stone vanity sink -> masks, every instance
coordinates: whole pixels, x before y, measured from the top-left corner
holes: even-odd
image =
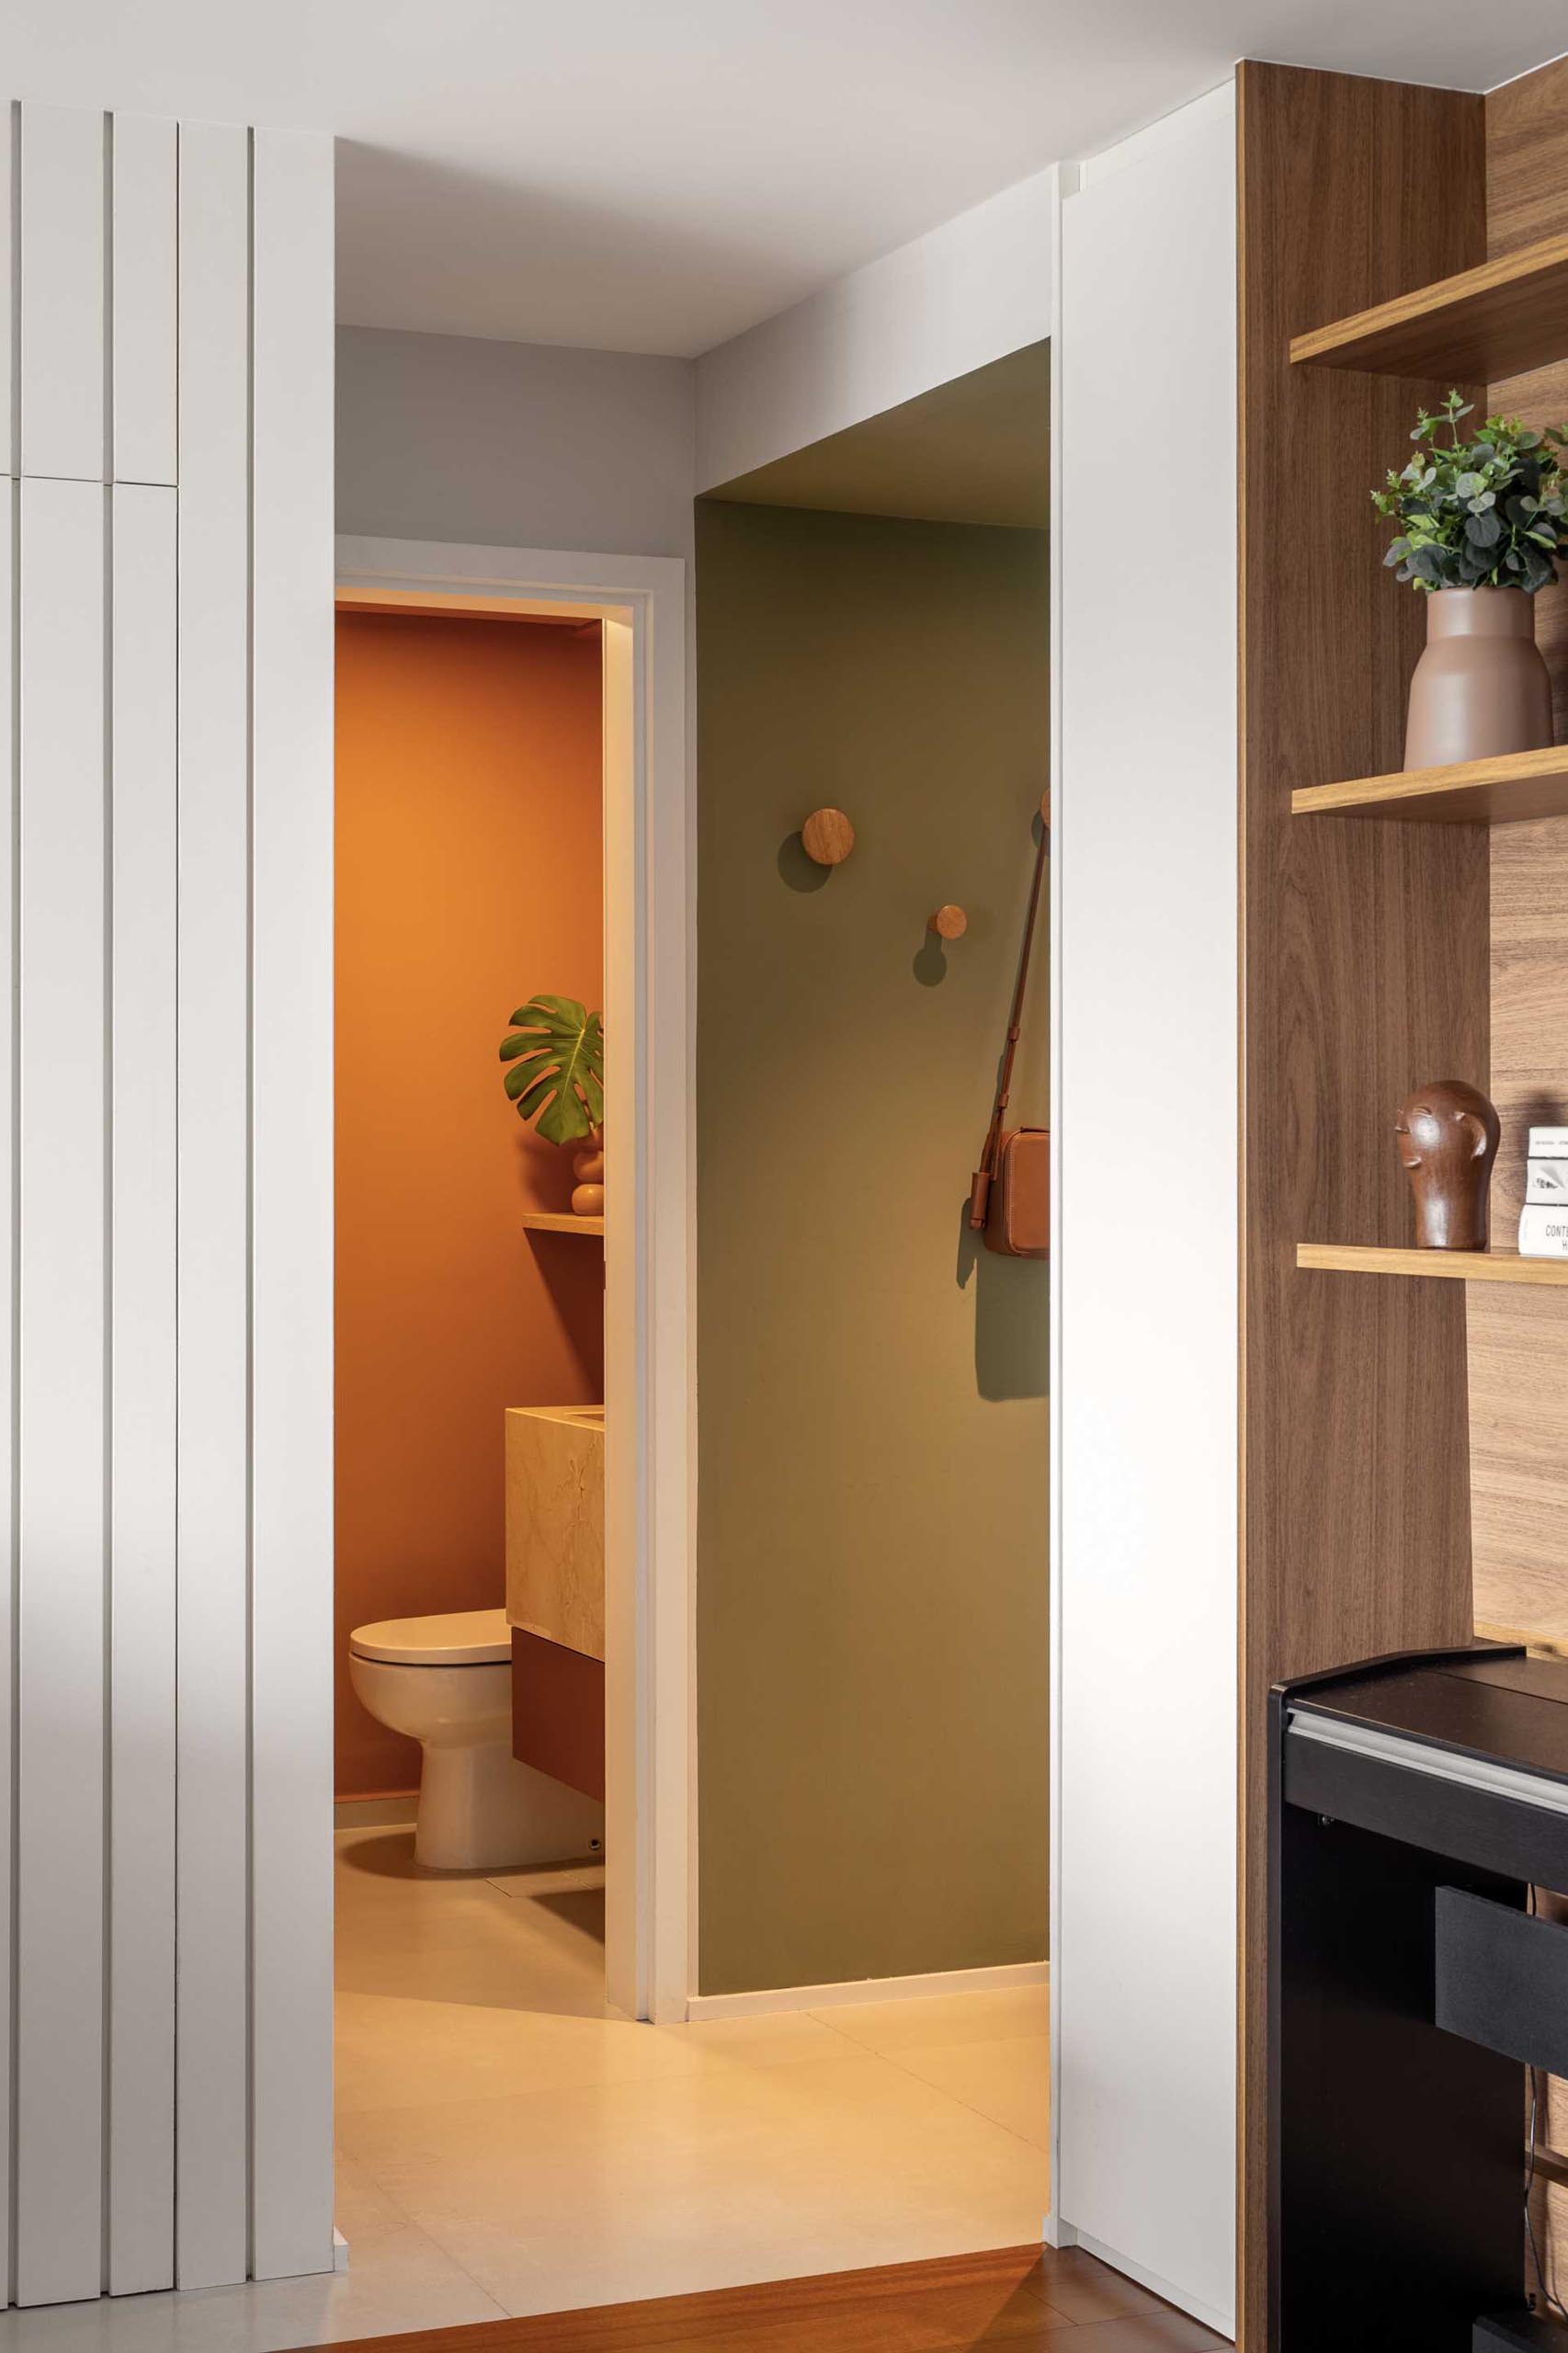
[[[604,1659],[604,1406],[509,1408],[506,1415],[506,1614],[511,1624],[597,1660]]]

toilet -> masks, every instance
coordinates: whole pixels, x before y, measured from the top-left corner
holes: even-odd
[[[428,1869],[483,1870],[584,1858],[602,1849],[604,1806],[514,1758],[512,1743],[512,1651],[510,1628],[503,1608],[375,1622],[354,1630],[349,1642],[350,1681],[360,1701],[377,1721],[420,1742],[424,1757],[415,1827],[415,1861]]]

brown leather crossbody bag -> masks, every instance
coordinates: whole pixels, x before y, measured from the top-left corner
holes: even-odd
[[[1050,792],[1041,802],[1041,826],[1012,1009],[993,1110],[979,1166],[973,1175],[969,1212],[970,1228],[983,1232],[986,1247],[999,1254],[1038,1258],[1050,1256],[1050,1131],[1043,1128],[1007,1128],[1006,1120],[1050,835]]]

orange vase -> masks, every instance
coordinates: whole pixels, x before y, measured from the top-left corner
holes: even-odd
[[[604,1208],[604,1162],[603,1129],[601,1125],[593,1131],[591,1140],[577,1148],[574,1154],[573,1167],[576,1181],[571,1199],[571,1209],[578,1216],[602,1215]]]

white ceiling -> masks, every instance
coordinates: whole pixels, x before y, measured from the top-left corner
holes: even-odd
[[[1214,85],[1243,53],[1476,89],[1490,87],[1559,52],[1566,33],[1562,0],[1513,0],[1500,9],[1448,0],[6,0],[0,62],[11,97],[329,129],[341,135],[340,316],[358,324],[690,357],[1060,157],[1087,154]]]

